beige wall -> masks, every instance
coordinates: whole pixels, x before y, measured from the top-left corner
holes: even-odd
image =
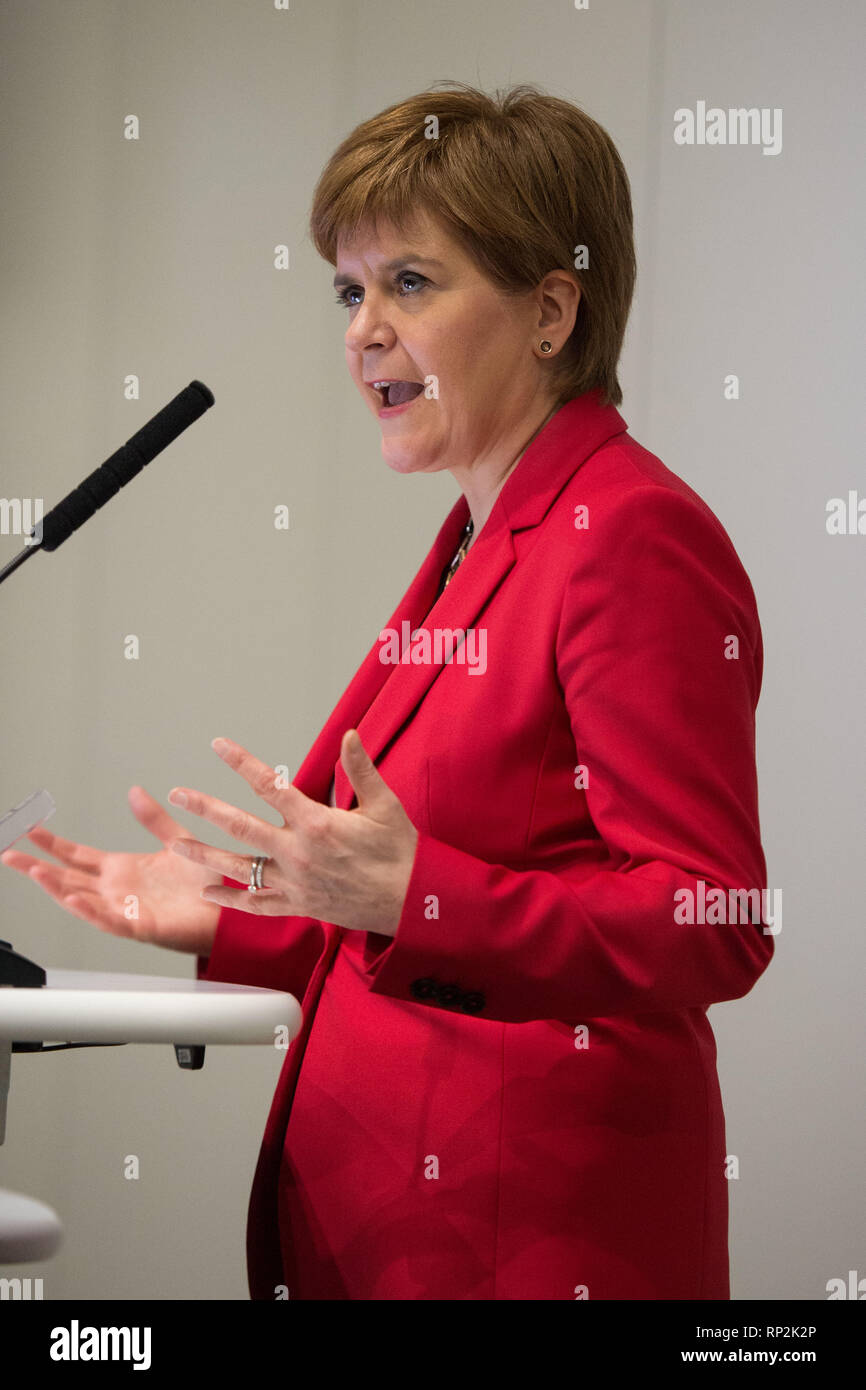
[[[580,103],[612,133],[631,176],[637,221],[640,282],[623,363],[624,415],[633,434],[703,495],[730,531],[757,591],[767,653],[758,731],[762,819],[771,886],[783,888],[785,913],[775,961],[750,998],[713,1009],[731,1149],[741,1166],[731,1190],[734,1298],[822,1298],[827,1280],[862,1264],[862,1205],[854,1183],[864,1145],[861,1092],[863,579],[866,538],[826,536],[825,501],[862,484],[862,186],[855,65],[865,29],[861,7],[842,1],[593,0],[587,13],[553,1],[319,4],[295,0],[286,14],[265,0],[5,0],[0,15],[3,54],[1,494],[57,500],[195,376],[214,390],[217,406],[55,554],[35,556],[0,591],[2,633],[0,811],[45,785],[59,803],[52,830],[112,849],[149,847],[126,802],[127,787],[139,781],[160,798],[180,782],[252,806],[208,745],[219,732],[294,770],[423,556],[456,492],[450,476],[399,478],[381,462],[377,427],[351,385],[343,359],[344,317],[305,230],[316,175],[335,145],[357,121],[443,77],[492,88],[525,79]],[[267,1048],[210,1048],[203,1073],[181,1073],[169,1047],[132,1047],[15,1057],[0,1182],[51,1202],[67,1227],[63,1252],[40,1268],[47,1298],[245,1298],[244,1223],[250,1181],[280,1058]],[[191,976],[190,959],[100,935],[5,868],[0,871],[0,934],[48,965]],[[697,103],[784,109],[784,151],[770,158],[756,148],[679,148],[672,139],[674,109]],[[280,501],[291,508],[290,531],[274,531],[271,511]],[[722,378],[740,374],[741,401],[723,400]],[[290,246],[291,271],[273,270],[272,247]],[[124,377],[140,376],[141,401],[123,400]],[[141,660],[124,660],[123,637],[140,636]],[[123,1157],[140,1157],[140,1181],[123,1180]],[[140,117],[141,139],[121,138],[126,114]],[[21,546],[0,536],[0,563]]]

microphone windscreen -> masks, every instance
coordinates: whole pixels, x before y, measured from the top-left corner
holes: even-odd
[[[119,449],[43,517],[40,525],[43,549],[53,551],[151,461],[214,403],[214,395],[204,383],[194,380],[139,430]]]

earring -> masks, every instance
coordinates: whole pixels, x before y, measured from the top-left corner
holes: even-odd
[[[548,353],[552,350],[552,346],[551,342],[547,340],[543,340],[540,344],[540,349],[544,354]]]

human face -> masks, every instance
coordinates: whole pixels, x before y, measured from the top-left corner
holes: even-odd
[[[335,283],[350,317],[344,344],[349,371],[367,405],[380,422],[383,458],[397,472],[434,472],[450,467],[458,475],[525,443],[527,418],[552,404],[545,392],[545,378],[533,350],[545,333],[538,330],[540,303],[536,294],[506,295],[494,285],[440,223],[421,213],[408,230],[398,231],[388,222],[359,235],[352,243],[339,239]],[[421,388],[412,401],[391,409],[371,383],[384,379],[411,382]]]

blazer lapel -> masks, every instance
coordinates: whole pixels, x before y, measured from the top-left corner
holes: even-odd
[[[390,672],[357,728],[366,751],[375,762],[412,716],[446,663],[448,644],[435,638],[436,631],[450,633],[455,649],[464,641],[466,629],[471,628],[515,562],[516,556],[509,526],[500,523],[491,530],[489,519],[449,585],[437,600],[434,595],[443,569],[453,556],[469,515],[467,503],[461,498],[453,545],[439,566],[426,604],[407,606],[399,621],[388,624],[392,632],[391,649],[400,648],[399,663],[385,666]],[[336,782],[338,792],[352,802],[353,794],[341,767]],[[380,661],[389,644],[380,640],[376,645],[376,659]],[[413,654],[423,659],[412,661]]]
[[[338,759],[342,735],[355,726],[370,757],[376,762],[407,723],[447,661],[448,643],[434,641],[436,629],[453,632],[455,647],[467,629],[473,626],[517,560],[513,533],[539,524],[577,469],[602,444],[628,427],[614,406],[601,406],[597,390],[565,403],[531,444],[503,486],[488,519],[452,581],[437,600],[436,594],[442,571],[455,552],[469,516],[468,504],[462,495],[448,514],[425,560],[386,627],[393,633],[390,656],[399,648],[399,662],[381,660],[389,644],[378,637],[299,771],[294,783],[306,794],[326,801],[332,775],[335,780],[335,802],[342,809],[350,809],[355,795]],[[411,633],[430,634],[417,637],[413,646]],[[413,651],[425,659],[412,662]],[[428,651],[420,645],[429,639]]]
[[[344,810],[354,796],[338,760],[342,738],[347,729],[359,727],[377,696],[396,668],[380,661],[381,644],[377,638],[292,781],[305,795],[323,802],[327,802],[331,779],[336,778],[335,803]],[[414,626],[433,603],[442,571],[453,555],[469,515],[465,499],[460,497],[449,512],[420,568],[386,626],[401,631],[403,622],[408,621]]]

